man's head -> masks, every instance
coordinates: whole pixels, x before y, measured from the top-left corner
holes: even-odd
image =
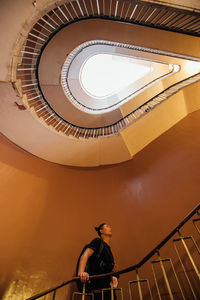
[[[106,236],[110,236],[111,238],[112,234],[112,231],[111,226],[106,223],[103,223],[97,227],[95,227],[95,229],[100,237],[104,236],[102,235]]]

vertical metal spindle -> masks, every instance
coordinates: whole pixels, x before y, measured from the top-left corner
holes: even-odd
[[[144,8],[143,6],[142,6],[139,11],[136,17],[135,16],[135,21],[137,21],[137,18],[138,20]]]
[[[173,300],[174,300],[174,298],[172,292],[167,276],[163,262],[165,260],[161,259],[159,252],[158,253],[159,260],[157,262],[161,263],[160,264],[160,265],[162,272],[165,282],[165,284],[166,284],[170,299]]]
[[[84,15],[83,11],[79,2],[79,0],[76,0],[78,6],[82,16],[84,16]]]
[[[54,30],[56,30],[56,27],[54,26],[45,19],[43,18],[45,17],[41,17],[41,21],[42,20],[50,27]]]
[[[139,296],[140,300],[143,300],[143,298],[141,286],[139,274],[137,268],[136,270],[136,277],[138,288]]]
[[[164,25],[168,24],[166,23],[165,22],[167,21],[176,14],[175,12],[171,14],[166,18],[166,19],[162,21],[159,25],[163,25],[161,24],[165,23]]]
[[[177,283],[181,293],[182,298],[185,300],[186,300],[182,289],[181,286],[181,285],[176,272],[173,264],[171,260],[172,259],[169,259],[171,266],[172,269]]]
[[[45,108],[49,106],[47,105],[41,107],[42,108],[36,109],[39,105],[39,107],[43,104],[42,103],[37,106],[35,107],[35,112],[37,113],[41,111]]]
[[[64,6],[67,12],[72,20],[74,19],[71,13],[66,4],[64,4]]]
[[[40,40],[44,42],[47,40],[43,38],[42,38],[37,35],[33,34],[34,33],[29,32],[29,35],[35,37],[35,38]]]
[[[179,22],[185,18],[186,16],[187,15],[182,15],[182,16],[172,23],[170,26],[173,27],[174,24],[178,24],[176,25],[180,24],[177,22]]]
[[[163,10],[159,10],[161,11],[158,11],[154,17],[152,18],[151,23],[155,24],[153,22],[155,21],[157,17],[159,17],[160,14],[162,14]]]
[[[54,128],[56,129],[60,124],[62,122],[62,118]]]
[[[103,0],[103,15],[105,15],[105,0]]]
[[[138,4],[136,4],[135,7],[134,7],[129,19],[133,19],[132,18],[138,6]]]
[[[157,9],[158,8],[154,8],[152,12],[150,14],[145,21],[146,23],[148,21]]]
[[[158,24],[160,20],[161,21],[163,18],[164,17],[168,14],[168,13],[167,9],[162,16],[160,16],[154,24],[154,25],[158,25],[157,24],[159,25],[161,24]]]
[[[65,13],[63,11],[60,7],[61,6],[57,6],[58,9],[64,17],[66,21],[67,20],[69,23],[69,20]]]
[[[113,287],[111,287],[111,300],[114,300],[114,294]]]
[[[181,22],[181,24],[178,25],[180,29],[181,28],[181,29],[183,28],[192,22],[193,20],[190,19],[193,19],[193,16],[190,16],[189,18],[185,19],[183,22]],[[189,21],[189,22],[185,23],[185,21]],[[191,20],[191,21],[190,20]]]
[[[181,240],[181,241],[187,254],[192,265],[195,271],[195,272],[197,275],[200,281],[200,274],[196,265],[193,259],[187,246],[185,242],[185,239],[187,239],[181,236],[180,237],[179,239]],[[198,251],[198,249],[197,245],[195,245],[197,249]]]
[[[179,19],[178,17],[180,16],[180,14],[178,14],[172,18],[171,20],[168,21],[167,23],[164,24],[166,26],[167,25],[171,27],[171,25],[169,25],[171,22],[173,23],[174,20],[176,20],[177,18]],[[177,22],[175,21],[175,22]]]
[[[99,4],[99,0],[96,0],[97,12],[99,16],[100,14],[100,9]]]
[[[54,9],[52,10],[56,17],[60,20],[63,25],[65,23],[63,21],[55,11]]]
[[[48,119],[44,119],[45,121],[45,122],[55,115],[55,113],[50,114],[47,118]]]
[[[67,131],[70,126],[68,123],[66,126],[66,130],[65,128],[64,133],[65,135]]]
[[[109,16],[111,16],[112,12],[112,0],[110,0],[110,5],[109,12]]]
[[[130,2],[125,15],[124,19],[126,19],[128,15],[131,5],[131,2]]]
[[[49,38],[49,36],[40,31],[33,27],[32,30],[46,37],[47,38]],[[29,47],[27,45],[23,47]]]
[[[159,299],[160,300],[162,300],[159,288],[156,276],[153,266],[154,261],[153,263],[152,261],[152,270],[155,283],[158,295]]]
[[[92,12],[93,16],[94,14],[94,9],[93,5],[92,0],[90,0],[90,4]]]
[[[200,20],[200,19],[196,20],[198,21],[194,20],[189,23],[190,24],[185,27],[185,25],[181,28],[184,28],[184,30],[194,26],[195,24],[199,24]]]
[[[86,0],[83,0],[84,7],[87,15],[88,17],[89,15],[85,1]]]
[[[200,21],[198,21],[197,25],[193,27],[192,25],[192,28],[189,29],[192,30],[195,31],[193,30],[198,30],[200,27],[199,28],[200,24]]]
[[[125,2],[123,2],[121,11],[120,16],[120,20],[122,17],[122,16],[124,8]]]
[[[26,40],[37,45],[42,46],[44,44],[37,41],[32,40],[29,38],[26,39]],[[27,57],[27,59],[28,59],[28,58]]]
[[[184,274],[189,285],[191,291],[195,300],[197,300],[197,298],[193,289],[192,285],[188,276],[184,265],[178,250],[175,244],[175,241],[173,241],[174,247],[177,254],[178,258],[183,270]]]
[[[173,27],[176,28],[178,27],[179,28],[181,28],[181,27],[186,21],[191,20],[193,16],[188,17],[187,15],[184,16],[187,18],[183,19],[183,21],[177,24],[175,24],[177,25]]]
[[[115,16],[116,18],[117,14],[118,6],[119,2],[120,1],[116,0],[115,11],[114,17]]]
[[[52,296],[52,300],[55,300],[56,296],[56,291],[55,289]]]
[[[200,230],[196,224],[196,223],[200,221],[200,218],[196,219],[193,220],[193,225],[194,225],[196,229],[200,236]]]
[[[141,22],[143,18],[145,18],[151,8],[150,6],[148,9],[147,8],[143,15],[140,19],[139,23],[140,22]]]
[[[52,31],[50,30],[40,23],[39,24],[39,20],[36,24],[37,24],[50,33],[52,33]]]
[[[51,21],[55,24],[57,24],[55,25],[59,27],[60,25],[48,14],[46,14]]]
[[[77,18],[79,18],[79,17],[75,9],[73,4],[72,3],[71,1],[70,4]]]

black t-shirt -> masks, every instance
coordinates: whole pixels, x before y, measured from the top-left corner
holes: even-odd
[[[94,251],[93,255],[89,258],[90,270],[89,275],[95,275],[107,273],[112,272],[114,265],[114,259],[111,250],[110,246],[101,239],[99,238],[94,238],[87,246],[87,248],[94,250]],[[91,285],[91,289],[95,289],[108,288],[110,287],[110,282],[111,278],[109,276],[108,278],[98,279],[92,280]],[[103,243],[102,251],[101,252],[100,257],[96,256],[99,254],[99,250],[101,246],[101,243]]]

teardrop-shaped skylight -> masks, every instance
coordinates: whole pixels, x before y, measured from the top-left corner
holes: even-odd
[[[151,66],[151,62],[146,62],[126,56],[112,54],[97,54],[90,57],[83,65],[80,74],[80,79],[82,87],[88,94],[94,97],[99,98],[103,98],[115,93],[140,79],[148,73],[153,71],[153,67]]]

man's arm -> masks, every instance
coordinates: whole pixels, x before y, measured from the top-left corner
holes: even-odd
[[[85,270],[86,265],[88,260],[92,255],[94,252],[95,251],[90,248],[87,248],[82,255],[80,259],[78,271],[78,276],[80,276],[80,278],[81,282],[85,282],[89,280],[89,274],[86,272],[84,272]]]

